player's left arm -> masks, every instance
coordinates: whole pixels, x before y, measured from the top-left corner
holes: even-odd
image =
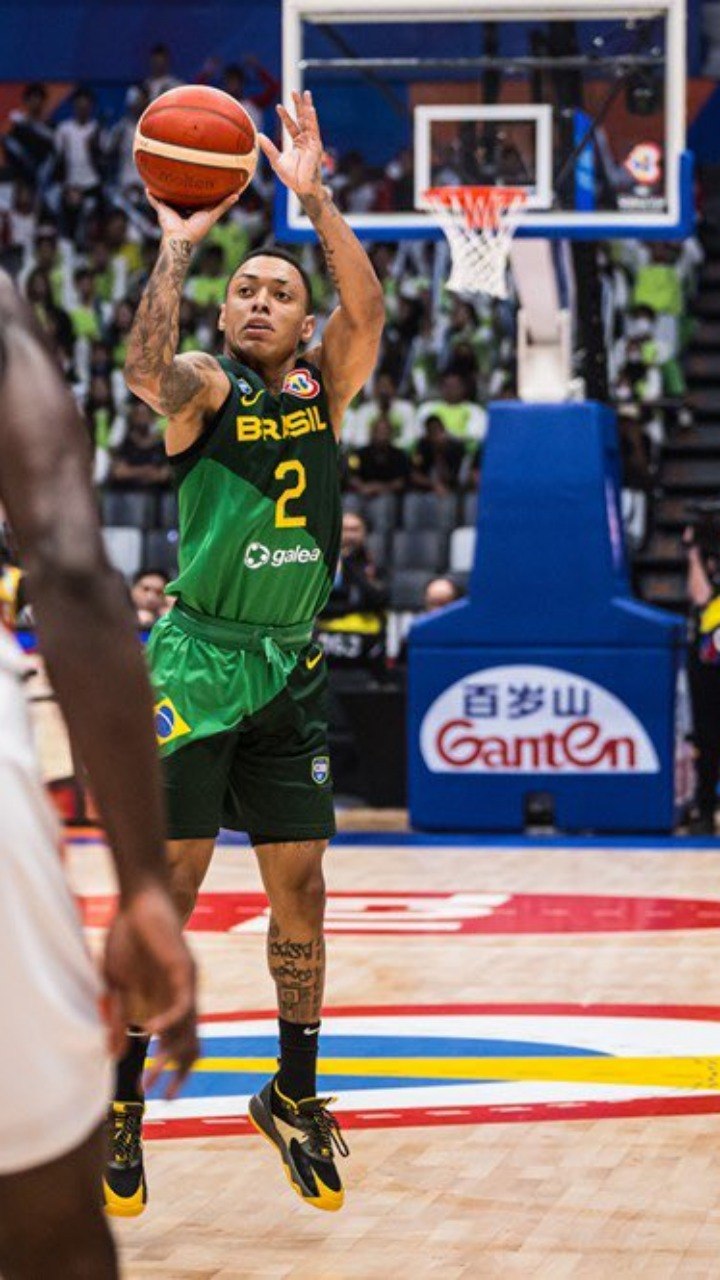
[[[296,119],[281,105],[278,111],[291,143],[282,153],[264,134],[259,135],[260,144],[278,177],[298,196],[320,239],[329,272],[339,296],[339,304],[326,325],[321,345],[307,355],[321,368],[337,433],[344,413],[352,399],[367,381],[375,366],[385,319],[384,297],[380,283],[362,245],[335,205],[330,191],[322,185],[321,167],[323,147],[311,94],[307,90],[303,95],[293,94]]]

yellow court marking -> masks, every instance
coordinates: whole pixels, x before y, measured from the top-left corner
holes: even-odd
[[[488,1080],[518,1080],[641,1086],[708,1091],[720,1091],[720,1057],[710,1056],[621,1058],[617,1057],[558,1057],[388,1058],[321,1058],[317,1066],[320,1073],[344,1076],[393,1077],[463,1081]],[[200,1059],[195,1068],[198,1072],[274,1073],[278,1067],[276,1058],[209,1057]]]

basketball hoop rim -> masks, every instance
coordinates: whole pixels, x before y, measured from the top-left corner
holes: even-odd
[[[505,218],[510,214],[518,216],[524,212],[529,200],[529,194],[526,188],[506,185],[444,185],[439,187],[431,187],[422,192],[422,202],[432,214],[434,206],[442,206],[450,216],[462,217],[469,230],[490,226],[495,228],[502,225]]]

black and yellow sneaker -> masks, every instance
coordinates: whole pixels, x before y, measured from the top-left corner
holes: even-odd
[[[271,1142],[279,1151],[288,1180],[298,1195],[308,1204],[321,1210],[336,1211],[343,1206],[344,1192],[334,1160],[333,1147],[342,1157],[350,1154],[337,1120],[326,1108],[335,1099],[314,1097],[295,1102],[280,1093],[274,1077],[249,1103],[249,1118],[256,1129]]]
[[[105,1211],[112,1216],[127,1217],[137,1216],[144,1211],[147,1201],[147,1189],[143,1162],[142,1123],[145,1107],[143,1102],[116,1102],[112,1103],[108,1116],[108,1154],[103,1181]]]

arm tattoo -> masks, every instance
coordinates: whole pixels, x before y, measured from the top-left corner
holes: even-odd
[[[325,949],[323,936],[319,934],[309,939],[299,940],[282,936],[278,924],[271,918],[267,945],[269,969],[277,989],[279,1013],[281,1017],[293,1022],[314,1022],[320,1017],[324,985],[325,967]]]
[[[188,362],[174,363],[179,334],[179,314],[182,288],[193,250],[192,242],[184,240],[172,240],[162,245],[157,262],[140,301],[129,337],[126,364],[127,378],[156,385],[163,412],[170,414],[176,413],[191,400],[204,384],[196,367]],[[204,358],[199,356],[196,364]]]
[[[338,217],[339,213],[331,199],[324,191],[322,196],[306,196],[302,202],[302,207],[309,218],[315,224],[324,211],[331,217]],[[323,251],[327,267],[337,293],[340,294],[340,278],[335,260],[335,252],[324,233],[318,230],[317,232]]]

